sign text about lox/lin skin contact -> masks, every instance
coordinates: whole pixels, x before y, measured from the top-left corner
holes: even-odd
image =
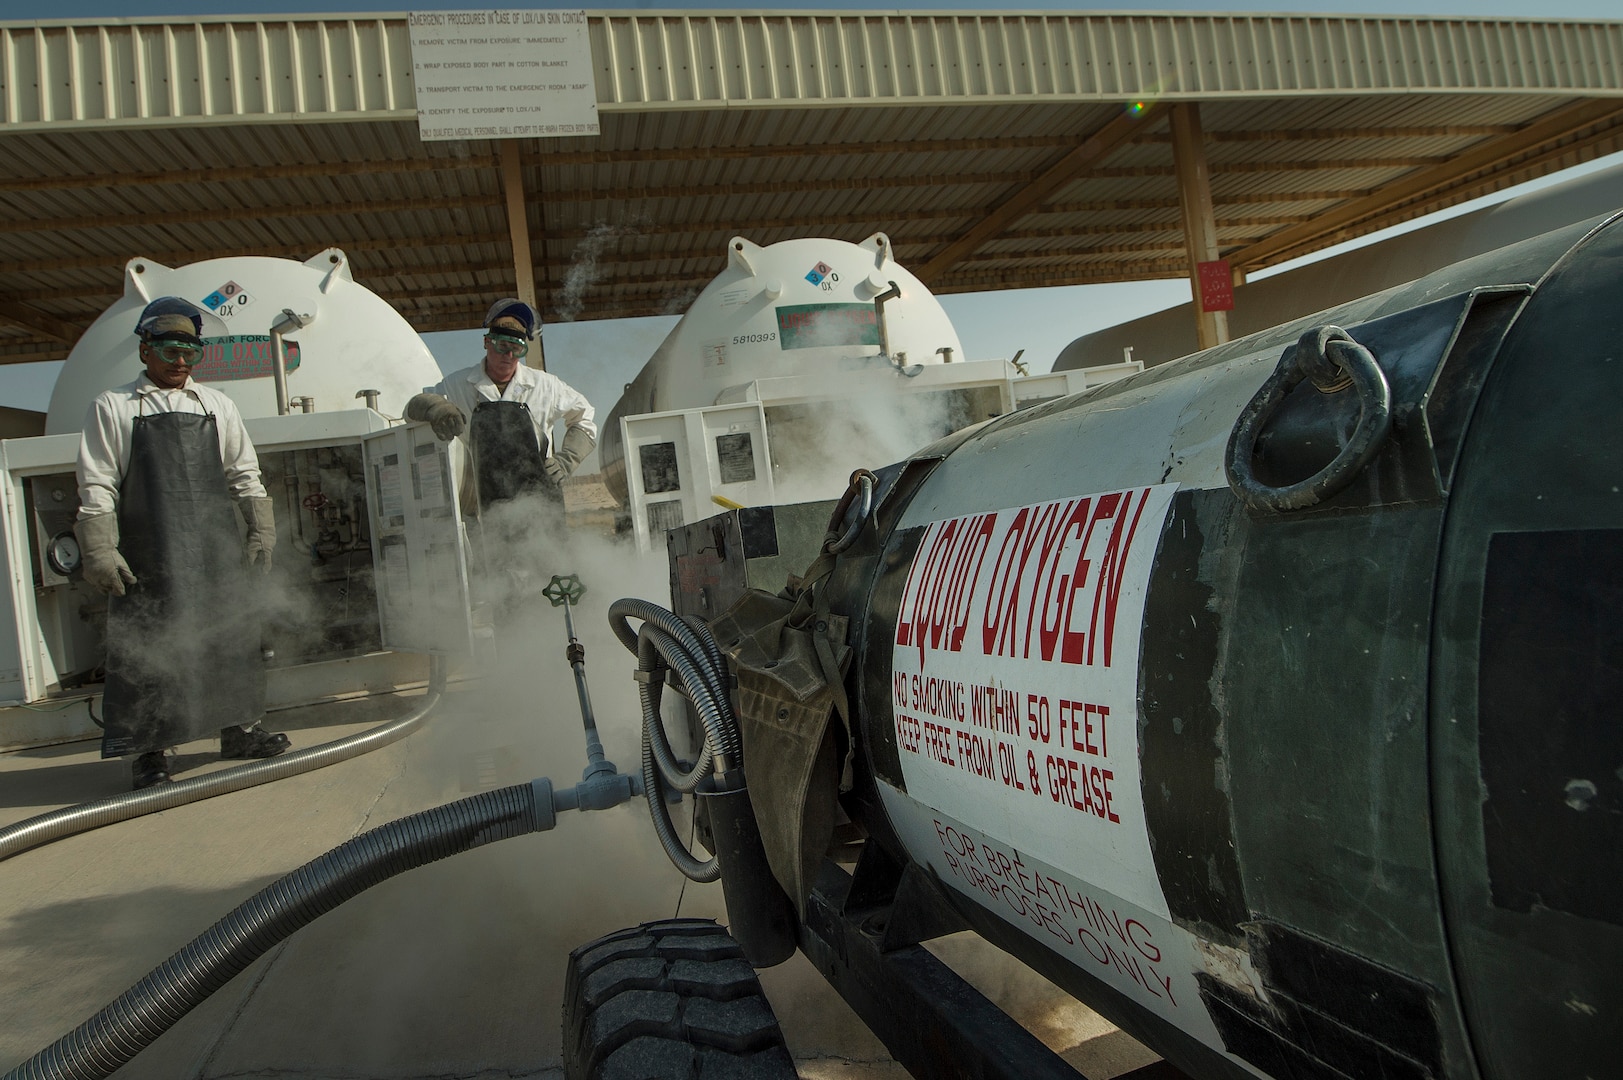
[[[476,10],[410,13],[409,18],[420,138],[424,141],[594,135],[599,133],[587,16],[584,11]]]

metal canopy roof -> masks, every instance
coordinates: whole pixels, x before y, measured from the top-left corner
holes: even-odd
[[[1236,15],[668,13],[592,14],[590,28],[601,136],[422,144],[417,135],[406,16],[0,23],[0,363],[58,359],[122,289],[122,265],[136,255],[173,265],[238,253],[306,258],[331,245],[347,251],[357,278],[395,305],[420,332],[476,326],[491,297],[516,291],[515,255],[527,235],[538,298],[548,321],[680,312],[724,264],[724,244],[737,233],[763,244],[797,236],[890,234],[900,260],[940,293],[1182,276],[1189,271],[1166,107],[1198,102],[1219,248],[1238,270],[1253,270],[1623,148],[1623,22]]]

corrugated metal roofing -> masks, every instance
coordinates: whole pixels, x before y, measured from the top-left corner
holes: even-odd
[[[1199,103],[1221,252],[1243,270],[1258,268],[1623,148],[1623,22],[1281,16],[745,13],[595,13],[588,24],[602,134],[518,144],[534,276],[548,320],[677,312],[723,266],[726,240],[741,233],[762,244],[798,236],[890,234],[900,260],[915,271],[937,259],[931,287],[946,292],[1178,276],[1187,273],[1166,102]],[[122,265],[137,254],[172,266],[233,253],[305,258],[330,245],[346,250],[356,275],[424,331],[474,326],[492,296],[513,291],[516,280],[498,143],[419,141],[406,17],[36,22],[0,24],[0,362],[57,358],[120,290]],[[956,256],[953,246],[1137,102],[1150,106],[1125,140]]]

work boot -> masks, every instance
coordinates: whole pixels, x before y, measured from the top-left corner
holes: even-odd
[[[291,742],[285,734],[266,732],[256,724],[246,730],[238,726],[231,726],[220,729],[221,759],[266,758],[277,756],[290,748]]]
[[[164,751],[155,751],[141,754],[135,758],[132,764],[132,773],[133,779],[132,790],[140,790],[159,784],[167,784],[173,782],[168,770]]]

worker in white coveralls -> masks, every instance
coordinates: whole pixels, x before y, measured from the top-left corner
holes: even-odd
[[[133,756],[134,789],[170,782],[166,749],[218,732],[222,758],[263,758],[280,754],[291,746],[286,735],[261,730],[265,688],[260,632],[249,575],[268,573],[276,536],[271,501],[263,487],[257,457],[235,404],[222,393],[192,381],[191,370],[203,354],[205,321],[219,322],[185,299],[164,296],[146,305],[135,326],[144,375],[98,396],[87,413],[77,467],[81,507],[76,525],[85,581],[108,596],[102,757]],[[248,526],[244,540],[232,503]]]
[[[476,512],[483,517],[493,505],[528,495],[539,496],[545,516],[561,523],[563,503],[561,485],[595,446],[597,435],[593,408],[584,396],[553,375],[521,363],[540,331],[540,320],[533,308],[518,299],[497,300],[485,316],[484,358],[480,363],[449,374],[435,387],[410,399],[405,410],[407,419],[426,421],[441,440],[461,437],[468,451]],[[554,444],[551,437],[560,421],[565,428],[561,444]]]

